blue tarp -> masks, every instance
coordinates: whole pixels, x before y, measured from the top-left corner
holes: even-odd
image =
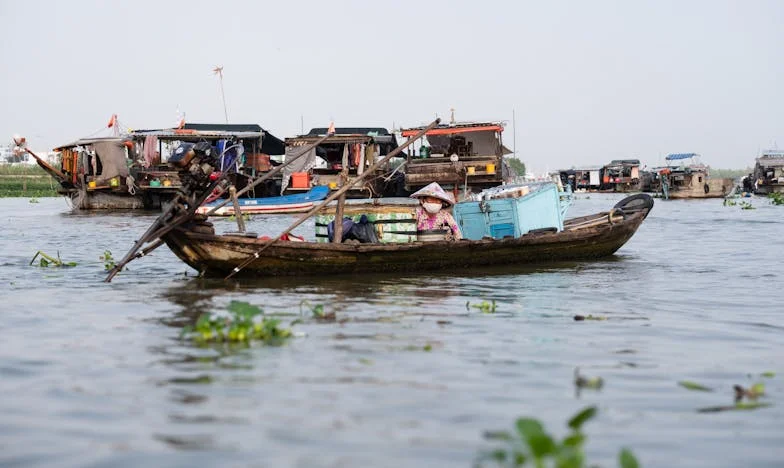
[[[697,154],[695,153],[678,153],[676,154],[670,154],[664,159],[669,160],[678,160],[691,158],[697,156]]]

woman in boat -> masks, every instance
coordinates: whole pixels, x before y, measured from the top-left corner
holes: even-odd
[[[418,198],[420,202],[420,206],[416,209],[417,231],[423,231],[447,229],[451,232],[452,236],[455,240],[461,239],[462,235],[459,227],[451,214],[445,208],[452,206],[454,203],[454,198],[448,193],[437,183],[433,182],[411,195],[411,198]]]

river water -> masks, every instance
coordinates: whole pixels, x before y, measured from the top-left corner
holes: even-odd
[[[599,261],[439,274],[224,281],[199,279],[164,247],[133,263],[110,284],[103,283],[105,249],[119,259],[155,216],[130,214],[72,214],[62,199],[0,199],[0,465],[5,466],[363,466],[472,466],[480,452],[499,445],[483,438],[484,431],[512,429],[518,416],[537,417],[553,435],[564,436],[568,418],[585,406],[597,405],[599,416],[586,424],[588,459],[605,467],[615,466],[619,448],[630,447],[644,466],[784,466],[784,300],[781,256],[784,251],[784,209],[754,198],[754,211],[722,206],[721,200],[659,202],[635,236],[614,257]],[[280,347],[201,348],[179,339],[180,328],[203,312],[224,310],[231,300],[246,301],[283,316],[286,325],[300,313],[302,300],[337,314],[337,322],[310,320],[292,326],[298,336]],[[702,413],[698,409],[733,405],[733,385],[748,386],[765,383],[764,409]],[[578,195],[570,216],[606,210],[622,197],[618,195]],[[251,229],[271,236],[288,226],[294,216],[259,216],[248,222]],[[43,268],[27,265],[38,249],[79,264],[72,268]],[[602,389],[575,389],[574,369],[582,375],[604,379]],[[690,380],[711,388],[712,392],[690,391],[677,383]],[[496,300],[496,313],[485,313],[470,304]],[[574,321],[575,314],[598,316],[607,320]],[[232,228],[230,221],[218,221],[218,230]],[[312,236],[312,223],[297,231]]]

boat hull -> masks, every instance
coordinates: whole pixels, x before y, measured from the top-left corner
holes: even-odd
[[[767,195],[773,193],[784,193],[784,184],[765,184],[763,185],[758,185],[754,192],[755,194],[760,195]]]
[[[590,260],[612,255],[632,237],[647,213],[638,212],[621,218],[604,213],[568,221],[564,226],[564,231],[530,233],[521,237],[496,240],[487,239],[472,241],[415,242],[403,244],[329,244],[324,243],[280,241],[267,248],[239,273],[246,276],[308,275],[322,275],[391,272],[412,272],[442,270],[458,272],[474,267],[496,265],[518,265],[569,260]],[[269,241],[261,239],[201,233],[191,229],[175,229],[164,237],[164,241],[179,258],[202,274],[211,276],[228,274],[261,249]]]
[[[329,195],[330,189],[325,186],[316,186],[306,193],[273,197],[239,199],[238,201],[242,214],[272,214],[295,213],[306,212],[313,208],[316,202],[323,200]],[[230,203],[220,208],[210,215],[217,216],[230,216],[235,215],[234,204]],[[206,214],[212,210],[219,202],[214,202],[197,208],[197,214]]]

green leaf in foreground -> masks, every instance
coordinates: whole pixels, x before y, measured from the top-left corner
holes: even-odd
[[[712,392],[713,389],[691,381],[679,381],[677,384],[689,390],[696,391]]]
[[[492,450],[481,453],[478,458],[477,466],[482,466],[482,461],[492,461],[501,466],[511,466],[520,467],[524,466],[566,468],[582,468],[588,466],[596,466],[587,462],[584,450],[584,445],[587,439],[581,430],[584,423],[593,418],[597,413],[597,407],[591,406],[581,410],[568,421],[570,432],[560,441],[553,438],[548,434],[540,421],[532,418],[524,417],[516,420],[516,433],[501,431],[485,432],[484,437],[488,439],[498,441],[502,446]],[[625,448],[618,455],[619,463],[622,468],[638,468],[639,464],[631,451]]]
[[[639,462],[631,451],[627,448],[623,448],[619,454],[619,464],[621,468],[639,468]]]
[[[597,409],[595,406],[591,406],[584,409],[577,414],[569,420],[568,425],[571,429],[579,431],[584,423],[589,420],[593,418],[597,413]]]

